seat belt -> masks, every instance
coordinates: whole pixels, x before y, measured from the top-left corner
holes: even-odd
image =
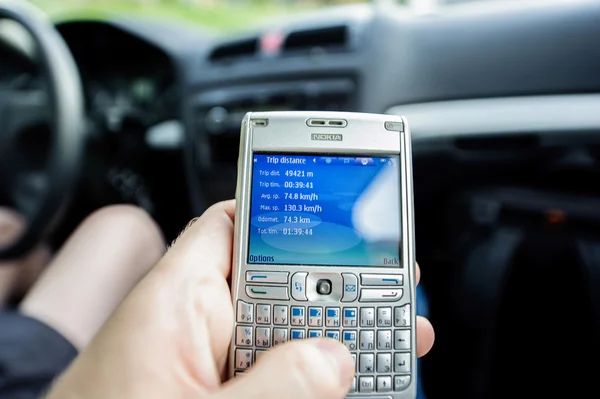
[[[576,247],[580,257],[582,265],[585,269],[584,272],[589,283],[589,291],[590,299],[592,302],[592,308],[594,312],[594,327],[596,336],[600,338],[600,242],[587,239],[578,239],[576,242]]]
[[[523,240],[523,234],[519,229],[508,227],[497,227],[487,231],[487,237],[483,237],[467,257],[458,289],[466,294],[458,299],[458,309],[464,309],[462,324],[469,327],[470,331],[477,331],[480,338],[477,349],[473,352],[476,356],[472,362],[473,366],[466,378],[473,382],[471,386],[472,391],[465,397],[486,397],[489,386],[495,353],[496,329],[500,305],[510,271],[510,266],[516,251]]]

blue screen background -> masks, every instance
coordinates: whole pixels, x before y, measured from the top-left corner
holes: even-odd
[[[400,267],[400,174],[399,157],[332,157],[301,155],[258,154],[254,155],[252,183],[248,263],[255,264],[366,266],[379,266]]]

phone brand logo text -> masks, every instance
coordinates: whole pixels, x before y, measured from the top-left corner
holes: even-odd
[[[318,141],[343,141],[343,135],[341,134],[324,134],[315,133],[311,134],[311,140]]]

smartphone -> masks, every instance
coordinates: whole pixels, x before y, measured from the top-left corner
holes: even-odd
[[[243,374],[271,348],[291,340],[326,337],[344,342],[355,360],[356,375],[348,397],[381,398],[416,398],[415,274],[411,139],[407,120],[402,117],[372,114],[304,111],[247,113],[242,122],[237,184],[232,295],[235,311],[235,324],[229,360],[230,377]]]

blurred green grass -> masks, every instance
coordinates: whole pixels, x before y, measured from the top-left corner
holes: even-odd
[[[139,17],[174,21],[198,25],[219,31],[226,31],[243,29],[251,27],[271,18],[307,9],[307,7],[277,5],[272,2],[263,0],[240,1],[235,4],[226,4],[222,3],[213,5],[203,4],[192,4],[174,0],[139,0],[135,1],[129,0],[31,0],[31,2],[40,8],[57,21],[62,21],[76,19],[101,19],[116,15],[132,15]]]

